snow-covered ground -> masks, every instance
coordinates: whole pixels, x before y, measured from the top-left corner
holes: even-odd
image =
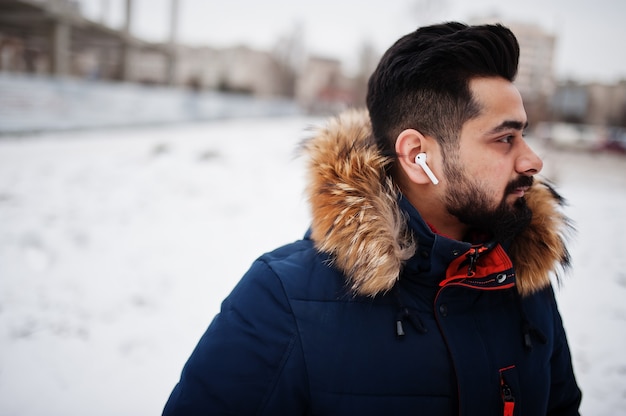
[[[63,133],[0,140],[0,414],[10,416],[159,415],[186,359],[227,294],[258,254],[303,236],[308,224],[308,210],[303,191],[302,160],[296,158],[297,143],[308,134],[305,128],[321,120],[295,117],[289,118],[234,120],[192,125]],[[574,269],[557,292],[574,356],[575,369],[584,392],[583,414],[597,416],[626,414],[626,302],[626,158],[610,154],[566,153],[538,147],[545,160],[545,172],[569,200],[568,214],[574,219],[579,232],[572,245]]]

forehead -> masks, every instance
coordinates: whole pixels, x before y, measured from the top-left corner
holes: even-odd
[[[479,115],[475,118],[470,120],[465,124],[479,124],[485,128],[498,126],[503,123],[517,122],[524,126],[527,122],[527,118],[523,103],[522,98],[517,88],[509,81],[503,78],[497,77],[489,77],[487,78],[475,78],[470,81],[469,85],[473,98],[479,106],[480,110]]]

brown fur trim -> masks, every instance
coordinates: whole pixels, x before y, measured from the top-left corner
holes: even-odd
[[[331,121],[326,128],[319,130],[315,138],[303,144],[310,158],[308,194],[312,208],[312,238],[318,250],[331,254],[334,265],[346,274],[354,291],[359,294],[372,296],[391,289],[399,277],[403,263],[414,254],[414,246],[405,224],[405,218],[397,206],[397,192],[392,183],[385,175],[385,168],[391,160],[381,155],[372,140],[368,114],[363,111],[350,111]]]
[[[367,111],[352,110],[330,120],[327,126],[318,130],[314,137],[303,143],[303,149],[309,158],[307,191],[312,213],[312,238],[317,249],[330,255],[332,263],[345,274],[354,292],[361,295],[373,296],[391,289],[400,276],[404,263],[414,255],[416,246],[403,213],[397,205],[399,191],[385,172],[392,159],[381,154],[373,140]],[[560,196],[548,185],[538,181],[526,194],[527,202],[534,214],[530,226],[517,236],[511,246],[510,255],[517,273],[518,290],[523,297],[550,285],[550,275],[560,265],[564,267],[569,264],[569,255],[564,242],[564,234],[570,222],[559,210]]]
[[[529,295],[548,286],[550,282],[550,274],[554,273],[558,278],[558,268],[564,269],[570,266],[570,256],[565,243],[566,234],[573,230],[570,220],[560,210],[563,200],[548,183],[537,181],[525,195],[527,203],[533,214],[531,224],[515,238],[509,250],[517,275],[517,285],[519,293],[523,296]]]

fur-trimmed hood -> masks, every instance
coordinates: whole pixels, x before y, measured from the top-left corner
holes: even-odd
[[[407,224],[405,215],[398,206],[399,190],[385,172],[392,159],[381,154],[372,138],[369,117],[366,111],[352,110],[330,120],[326,126],[317,130],[314,136],[303,144],[304,150],[309,158],[307,191],[312,211],[311,237],[317,249],[330,255],[334,265],[346,275],[355,293],[371,296],[390,290],[399,278],[404,264],[416,253],[417,245]],[[533,213],[531,224],[513,240],[508,252],[516,270],[518,291],[523,297],[550,285],[550,275],[569,265],[569,254],[564,242],[564,235],[570,227],[568,220],[560,210],[562,198],[545,182],[536,181],[526,194],[527,203]]]

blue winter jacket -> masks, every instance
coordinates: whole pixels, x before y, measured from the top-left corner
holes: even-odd
[[[567,263],[567,253],[561,237],[566,220],[558,210],[558,196],[544,184],[535,184],[526,196],[534,214],[532,224],[512,242],[476,244],[452,240],[433,232],[407,200],[384,178],[387,159],[381,158],[369,140],[369,127],[363,115],[352,112],[337,119],[305,146],[311,159],[312,228],[304,239],[259,257],[229,296],[188,360],[164,410],[164,415],[473,415],[577,415],[581,397],[573,372],[568,345],[548,276],[559,263]]]

